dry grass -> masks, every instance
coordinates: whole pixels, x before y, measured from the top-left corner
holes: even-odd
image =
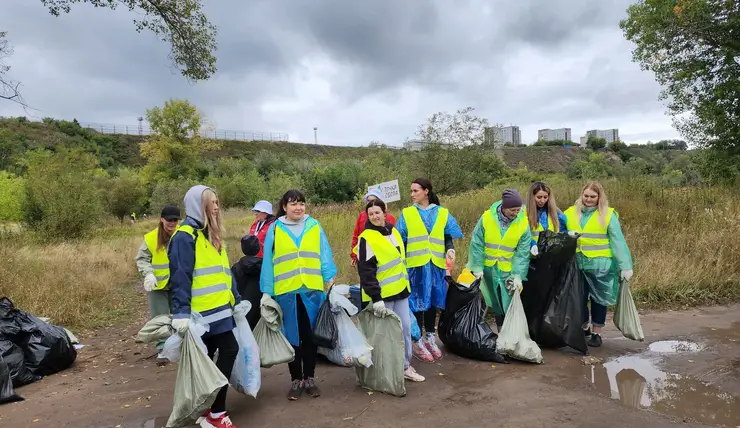
[[[612,205],[618,210],[635,263],[634,291],[639,306],[660,307],[720,303],[740,300],[740,241],[733,236],[740,227],[740,204],[731,189],[709,188],[662,189],[650,179],[627,181],[608,181],[604,183]],[[76,328],[90,328],[126,320],[133,314],[146,307],[134,261],[136,252],[144,233],[156,226],[154,219],[133,225],[113,226],[98,231],[92,239],[83,242],[52,245],[26,244],[21,234],[3,235],[0,249],[4,262],[0,268],[0,296],[7,295],[20,307],[32,313],[50,317],[57,323]],[[349,263],[349,249],[359,204],[344,204],[309,207],[309,213],[320,221],[329,238],[339,270],[338,282],[353,283],[358,278]],[[466,236],[456,243],[459,269],[466,261],[469,236],[480,214],[496,200],[505,186],[497,183],[484,189],[441,199],[458,220]],[[241,256],[238,239],[247,232],[254,216],[246,210],[230,210],[225,215],[230,260],[235,261]],[[554,177],[550,183],[556,191],[560,206],[564,209],[577,198],[582,183]],[[392,203],[391,210],[397,217],[401,208]],[[527,184],[513,186],[524,192]]]

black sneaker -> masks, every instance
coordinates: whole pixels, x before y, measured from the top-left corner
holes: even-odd
[[[315,398],[320,396],[321,394],[320,390],[316,384],[314,378],[309,378],[303,381],[303,387],[308,395]]]
[[[291,388],[288,393],[287,396],[288,400],[293,401],[295,401],[299,399],[302,393],[303,389],[303,382],[300,380],[293,380],[292,383]]]
[[[596,333],[592,333],[587,343],[589,347],[600,347],[602,344],[602,339],[601,335]]]

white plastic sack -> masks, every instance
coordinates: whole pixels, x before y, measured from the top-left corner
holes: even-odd
[[[636,341],[644,341],[644,334],[641,325],[638,312],[629,288],[629,281],[623,280],[620,283],[617,303],[613,318],[614,322],[617,327],[623,334],[623,336]]]
[[[340,308],[344,308],[348,312],[349,316],[353,316],[357,314],[358,310],[357,306],[351,302],[348,298],[350,294],[350,286],[345,284],[333,285],[328,296],[331,309],[335,313],[339,312]]]
[[[364,336],[359,330],[346,312],[342,310],[333,314],[335,318],[338,328],[338,339],[337,346],[333,350],[325,348],[318,348],[319,353],[326,356],[331,362],[340,366],[349,367],[362,367],[369,368],[372,364],[372,352],[373,348],[367,342]]]
[[[233,387],[239,392],[256,398],[258,392],[261,386],[260,369],[260,355],[259,348],[245,316],[233,315],[237,326],[233,331],[239,345],[239,349],[232,372],[230,382]]]
[[[504,323],[501,330],[498,335],[496,346],[498,352],[512,358],[520,360],[539,364],[543,362],[542,354],[540,348],[534,341],[530,339],[528,325],[525,312],[521,301],[520,290],[516,287],[511,302],[505,316]]]
[[[159,355],[158,358],[164,358],[171,362],[178,362],[180,359],[183,338],[176,332],[167,338]],[[196,341],[205,353],[207,354],[207,349],[201,337],[204,333],[208,331],[210,327],[199,313],[195,312],[192,313],[189,325],[189,331],[193,331],[194,335],[197,337]]]

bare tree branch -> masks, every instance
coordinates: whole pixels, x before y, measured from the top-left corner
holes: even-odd
[[[6,38],[7,32],[0,31],[0,99],[14,102],[26,107],[28,107],[19,90],[21,83],[10,79],[6,77],[7,73],[11,67],[6,63],[6,59],[12,55],[13,51],[12,46]]]

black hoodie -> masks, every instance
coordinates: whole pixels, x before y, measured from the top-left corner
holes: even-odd
[[[260,318],[260,301],[262,297],[262,293],[260,290],[260,276],[262,264],[262,258],[254,256],[244,256],[238,262],[233,265],[231,269],[237,285],[237,289],[241,295],[242,299],[250,302],[252,306],[246,317],[251,328],[253,331]]]
[[[381,299],[381,289],[377,277],[377,258],[373,255],[368,259],[367,243],[365,239],[361,238],[358,243],[358,270],[362,290],[375,302],[382,300],[389,301],[401,300],[409,296],[410,292],[406,289],[396,295]],[[385,226],[379,227],[374,225],[368,220],[364,228],[380,232],[384,236],[392,235],[393,225],[386,222]],[[400,252],[400,246],[395,248]]]

